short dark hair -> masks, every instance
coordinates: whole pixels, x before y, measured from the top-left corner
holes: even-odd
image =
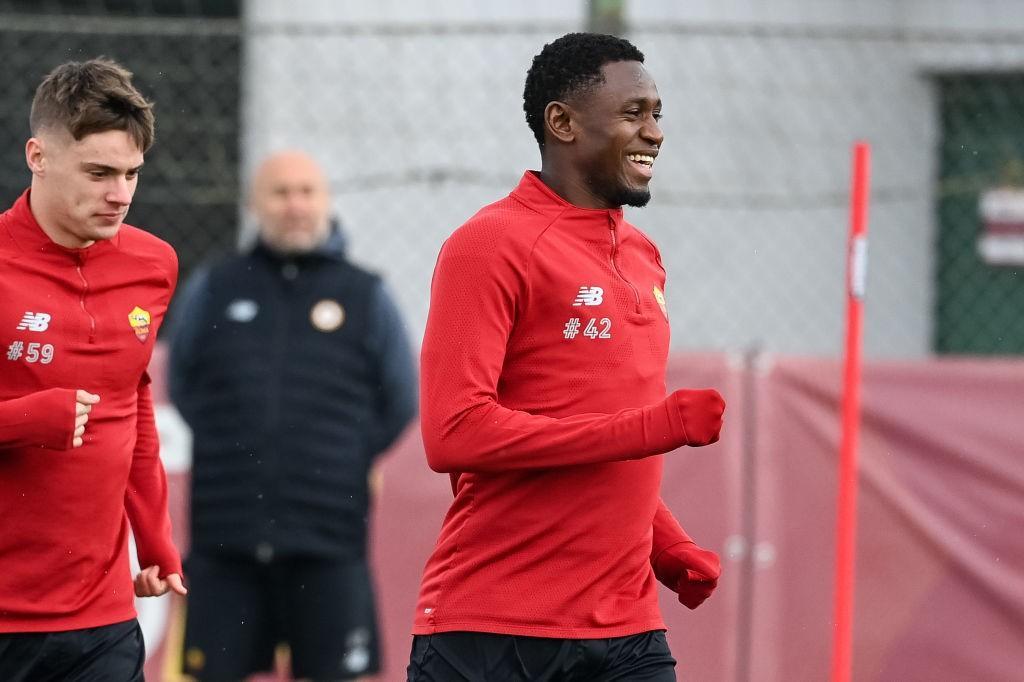
[[[527,74],[523,98],[523,106],[528,124],[540,146],[544,147],[544,110],[551,101],[565,101],[574,96],[583,94],[604,81],[601,68],[607,63],[623,61],[644,62],[644,54],[627,40],[611,35],[588,33],[569,33],[544,46],[541,52],[535,56]]]
[[[33,136],[45,129],[66,129],[77,141],[90,134],[120,129],[130,135],[141,151],[146,152],[154,142],[155,132],[153,105],[131,84],[132,73],[114,61],[102,57],[82,62],[69,62],[62,64],[49,73],[37,88],[31,107],[30,126]]]

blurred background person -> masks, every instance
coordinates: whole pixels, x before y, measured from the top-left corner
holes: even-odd
[[[351,679],[377,672],[379,659],[374,598],[367,563],[367,527],[375,458],[394,442],[416,413],[416,372],[400,316],[380,278],[348,262],[341,227],[330,218],[330,196],[326,177],[314,159],[293,150],[271,155],[257,168],[248,200],[260,228],[253,248],[195,271],[177,303],[170,355],[169,383],[171,398],[194,432],[191,510],[191,551],[187,564],[193,599],[188,604],[183,668],[198,679],[237,679],[271,668],[277,644],[288,643],[295,676],[319,679]]]

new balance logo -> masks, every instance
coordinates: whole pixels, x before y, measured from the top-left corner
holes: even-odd
[[[603,301],[603,288],[595,286],[581,286],[577,295],[572,305],[575,307],[582,306],[595,306],[600,305]]]
[[[42,332],[47,330],[49,323],[51,319],[51,315],[44,313],[40,313],[26,312],[16,329],[20,331],[25,330],[36,332]]]

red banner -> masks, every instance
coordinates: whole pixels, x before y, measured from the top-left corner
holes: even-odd
[[[1024,424],[1020,410],[1024,379],[1023,361],[931,360],[905,363],[865,362],[863,370],[855,619],[853,629],[853,680],[1016,680],[1024,666]],[[748,369],[741,358],[717,354],[686,354],[672,358],[668,387],[716,386],[728,402],[723,439],[713,447],[675,451],[666,457],[663,498],[697,541],[723,554],[723,577],[716,595],[694,612],[681,607],[668,590],[662,590],[662,606],[682,680],[734,680],[739,675],[760,681],[828,678],[830,665],[841,364],[833,360],[765,358]],[[422,569],[452,495],[447,478],[428,470],[415,428],[384,462],[384,488],[373,515],[373,556],[379,596],[385,671],[380,680],[403,680],[411,639],[409,631]],[[179,634],[176,606],[145,628],[153,634],[147,680],[174,680]],[[169,472],[176,531],[184,544],[186,473]],[[182,437],[172,425],[164,436],[176,448]],[[172,418],[163,414],[161,432]]]

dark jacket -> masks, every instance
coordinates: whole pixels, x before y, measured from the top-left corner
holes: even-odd
[[[375,457],[389,447],[416,413],[416,372],[399,315],[380,278],[347,261],[341,232],[336,229],[326,244],[312,254],[283,258],[259,242],[252,250],[198,270],[187,283],[173,311],[169,380],[171,398],[193,431],[191,538],[193,548],[208,553],[251,555],[263,560],[286,554],[358,559],[365,556],[369,494],[367,477]]]

